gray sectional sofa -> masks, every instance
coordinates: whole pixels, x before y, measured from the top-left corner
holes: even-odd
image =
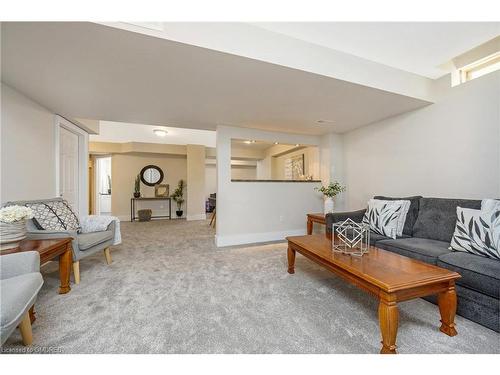
[[[396,239],[388,238],[371,232],[370,242],[377,247],[458,272],[461,276],[456,285],[458,299],[457,314],[476,322],[500,333],[500,261],[472,254],[450,250],[450,243],[455,227],[457,206],[467,208],[480,209],[481,200],[474,200],[414,197],[394,198],[376,196],[375,199],[391,200],[396,199],[404,199],[412,201],[410,207],[402,236]],[[349,218],[360,223],[366,210],[326,214],[327,235],[331,236],[332,224]],[[425,298],[436,304],[435,297]]]

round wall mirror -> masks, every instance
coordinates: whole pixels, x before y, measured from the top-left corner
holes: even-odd
[[[144,167],[141,171],[140,176],[141,180],[145,185],[150,186],[154,186],[161,183],[163,181],[164,175],[162,169],[157,166],[153,165],[149,165]]]

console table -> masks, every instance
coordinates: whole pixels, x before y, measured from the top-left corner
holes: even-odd
[[[136,217],[136,201],[168,201],[168,215],[161,215],[151,216],[151,218],[167,218],[171,220],[171,198],[169,197],[142,197],[136,198],[132,197],[131,200],[130,204],[131,210],[131,222],[133,222],[137,219],[138,221],[138,217]]]

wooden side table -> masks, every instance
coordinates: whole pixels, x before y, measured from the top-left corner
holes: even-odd
[[[60,281],[59,294],[63,294],[67,293],[71,290],[70,285],[70,279],[72,259],[72,238],[61,238],[57,239],[33,240],[22,240],[19,247],[2,251],[1,255],[30,251],[38,251],[40,255],[40,266],[58,257],[59,265],[59,273]]]
[[[307,214],[307,235],[311,235],[313,231],[313,223],[315,222],[319,224],[327,226],[326,225],[326,219],[324,214],[320,213],[310,213],[312,214]]]

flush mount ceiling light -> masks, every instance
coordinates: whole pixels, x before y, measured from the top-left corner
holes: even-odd
[[[247,140],[243,142],[247,144],[252,144],[256,142],[255,140]]]
[[[295,144],[295,147],[299,147],[300,145],[299,144]]]
[[[278,145],[280,143],[278,142],[274,142],[274,145]]]
[[[153,131],[155,135],[159,136],[160,137],[164,137],[169,133],[165,130],[161,129],[154,129]]]

